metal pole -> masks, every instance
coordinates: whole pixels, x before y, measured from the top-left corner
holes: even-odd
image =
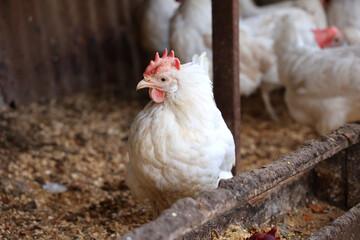
[[[238,0],[212,0],[212,13],[213,65],[214,87],[214,94],[217,105],[221,111],[234,137],[236,149],[236,164],[234,169],[232,170],[234,175],[240,173],[240,98],[239,75],[239,4]]]

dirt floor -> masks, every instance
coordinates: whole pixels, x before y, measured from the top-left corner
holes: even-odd
[[[26,107],[8,108],[0,111],[0,239],[114,239],[126,232],[147,222],[152,218],[148,206],[134,201],[124,181],[127,160],[127,143],[128,130],[134,117],[146,103],[122,98],[115,92],[107,91],[102,93],[80,94],[62,99],[34,104]],[[243,170],[259,167],[298,147],[307,139],[317,137],[310,128],[298,125],[290,117],[283,102],[281,91],[273,95],[275,108],[280,117],[280,122],[272,122],[265,111],[259,96],[242,99],[242,153]]]

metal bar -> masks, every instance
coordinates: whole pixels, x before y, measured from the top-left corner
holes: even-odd
[[[216,102],[223,115],[224,118],[233,134],[235,142],[236,162],[233,172],[234,175],[240,172],[240,104],[239,69],[239,2],[231,0],[212,0],[212,5],[213,57],[214,94]]]

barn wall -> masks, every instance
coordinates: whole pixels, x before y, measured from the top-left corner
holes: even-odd
[[[136,6],[140,0],[6,0],[0,0],[0,84],[1,94],[5,103],[23,104],[40,99],[66,95],[91,88],[101,87],[109,83],[113,83],[121,90],[127,90],[135,85],[135,81],[139,80],[140,66],[141,57],[135,39],[133,20]]]
[[[141,78],[141,72],[151,56],[146,56],[139,48],[135,38],[135,17],[136,9],[143,0],[0,0],[0,107],[4,104],[24,104],[42,99],[66,95],[92,88],[98,88],[111,83],[124,92],[129,92],[133,91],[137,81]],[[257,0],[261,4],[278,0]]]

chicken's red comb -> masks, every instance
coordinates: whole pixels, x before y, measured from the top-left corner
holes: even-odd
[[[168,54],[166,47],[161,58],[159,56],[158,51],[155,56],[155,61],[151,61],[150,63],[143,74],[145,76],[150,76],[159,72],[165,72],[170,70],[173,66],[180,70],[180,63],[179,59],[174,57],[174,51],[171,51],[169,55]]]
[[[330,26],[330,27],[323,29],[318,29],[312,30],[315,36],[315,39],[318,44],[321,48],[323,48],[332,41],[335,37],[339,35],[339,31],[337,27],[333,26]]]
[[[327,4],[326,0],[322,0],[323,9],[324,7],[326,9],[327,8]]]

